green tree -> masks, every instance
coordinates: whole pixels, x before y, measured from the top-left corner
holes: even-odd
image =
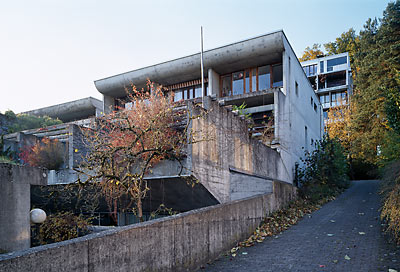
[[[31,115],[23,114],[15,114],[12,110],[7,110],[4,115],[9,119],[10,123],[12,123],[8,128],[8,133],[12,133],[25,130],[37,128],[41,128],[54,125],[60,124],[63,122],[62,121],[58,119],[54,119],[48,116],[45,116],[39,117]]]
[[[384,145],[386,132],[391,129],[387,114],[391,105],[395,105],[396,99],[390,99],[391,94],[399,92],[398,68],[399,54],[399,45],[400,33],[399,28],[400,8],[400,1],[394,3],[390,3],[385,11],[381,20],[381,25],[379,25],[377,19],[373,20],[369,19],[360,33],[360,48],[356,54],[355,62],[357,69],[355,80],[356,88],[354,92],[353,101],[357,110],[353,113],[352,120],[352,131],[355,135],[355,139],[352,145],[353,151],[360,160],[375,164],[379,161],[379,148]],[[395,122],[397,114],[395,110],[389,119]]]
[[[321,49],[321,45],[316,43],[317,44],[313,44],[312,48],[308,47],[307,46],[301,58],[299,59],[301,62],[309,60],[315,59],[320,55],[324,55],[324,54]]]
[[[331,196],[348,187],[349,184],[347,161],[340,143],[335,139],[330,138],[327,134],[322,141],[318,142],[317,148],[311,153],[306,152],[304,160],[304,166],[298,169],[296,174],[297,178],[297,181],[301,186],[300,192],[303,197],[316,201],[322,198]]]

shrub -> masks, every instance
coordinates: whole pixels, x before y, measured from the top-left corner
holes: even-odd
[[[42,244],[46,244],[63,241],[71,239],[76,238],[87,233],[88,231],[88,227],[90,224],[90,219],[85,218],[81,215],[77,216],[70,212],[60,212],[55,214],[49,215],[45,222],[41,224],[39,232],[39,238]]]
[[[64,162],[64,148],[62,144],[57,140],[51,140],[43,137],[41,141],[37,141],[35,145],[31,146],[24,147],[19,155],[23,162],[31,166],[42,167],[46,168],[50,170],[58,170]]]
[[[385,221],[387,225],[386,231],[391,234],[397,243],[400,244],[400,161],[395,161],[385,167],[383,173],[382,193],[383,197],[383,204],[381,212],[381,219]]]
[[[324,136],[323,140],[317,143],[317,148],[311,153],[306,152],[303,167],[297,169],[296,180],[300,187],[300,195],[305,198],[309,199],[313,201],[318,201],[319,199],[332,196],[336,194],[349,186],[348,170],[348,166],[346,158],[343,153],[342,147],[336,139],[332,139],[327,136]]]

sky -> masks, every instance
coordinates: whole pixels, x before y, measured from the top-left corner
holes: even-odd
[[[200,48],[200,26],[203,26],[204,38],[204,50],[210,49],[277,30],[283,29],[298,57],[300,57],[305,48],[315,43],[323,44],[332,41],[353,26],[358,34],[368,18],[381,18],[389,0],[220,0],[147,0],[143,1],[129,0],[34,0],[0,0],[0,113],[10,109],[16,113],[67,102],[91,96],[102,99],[93,82],[99,79],[199,52]]]

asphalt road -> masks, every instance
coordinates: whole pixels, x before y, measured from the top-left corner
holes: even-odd
[[[275,237],[271,237],[253,247],[241,249],[236,257],[224,256],[212,263],[207,265],[199,271],[208,271],[212,272],[223,271],[308,271],[338,271],[342,272],[349,271],[388,271],[394,269],[400,272],[400,247],[388,243],[381,231],[381,223],[379,219],[379,181],[367,180],[369,181],[353,181],[351,187],[335,200],[325,205],[319,210],[304,218],[296,225]]]

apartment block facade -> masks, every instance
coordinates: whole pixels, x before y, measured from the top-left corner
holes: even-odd
[[[311,85],[284,32],[280,30],[213,49],[204,52],[204,68],[205,88],[202,94],[201,82],[200,53],[153,65],[95,81],[96,88],[103,96],[104,108],[105,112],[121,107],[130,107],[126,98],[126,88],[132,84],[139,88],[145,87],[148,79],[164,87],[165,92],[172,96],[175,101],[187,100],[199,103],[203,102],[202,107],[211,112],[205,124],[216,129],[214,142],[206,142],[190,148],[186,167],[215,198],[219,203],[270,191],[271,180],[276,180],[289,183],[293,182],[296,165],[304,155],[305,150],[313,150],[317,140],[321,139],[323,131],[323,113],[316,94]],[[248,128],[231,109],[244,104],[246,113],[251,114],[253,125]],[[168,167],[160,166],[152,172],[157,174],[157,178],[165,179],[176,176],[171,169],[177,169],[169,163]],[[271,132],[267,143],[260,138],[267,128]],[[233,128],[240,128],[242,132],[239,136],[226,132]]]
[[[337,106],[341,104],[348,104],[349,98],[352,94],[353,86],[352,76],[348,51],[346,53],[320,57],[319,58],[303,62],[301,64],[305,73],[318,96],[324,112],[324,119],[327,120],[327,112],[329,108]]]

